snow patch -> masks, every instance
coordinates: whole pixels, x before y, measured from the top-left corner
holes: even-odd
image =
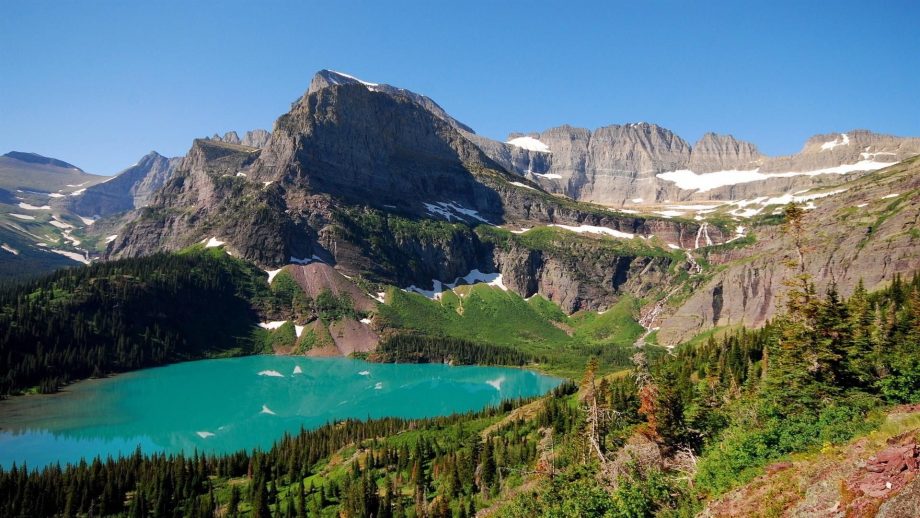
[[[655,211],[655,213],[660,215],[666,218],[679,217],[683,216],[685,212],[673,210],[665,210],[663,211]]]
[[[219,247],[225,244],[225,242],[221,241],[214,237],[212,237],[205,243],[205,248]]]
[[[462,220],[466,217],[470,217],[485,223],[489,223],[489,221],[481,217],[478,211],[466,208],[454,202],[438,202],[434,204],[424,203],[427,211],[431,214],[437,214],[452,222],[453,219]]]
[[[454,289],[460,285],[470,285],[478,283],[486,283],[487,285],[497,287],[506,292],[507,288],[503,283],[501,273],[482,273],[477,269],[473,269],[470,273],[465,276],[456,278],[452,283],[444,283],[439,280],[433,279],[433,290],[424,290],[413,285],[405,289],[405,291],[418,293],[430,299],[439,299],[441,294],[445,291]]]
[[[832,167],[807,171],[774,173],[761,173],[759,169],[749,170],[730,170],[699,174],[687,169],[679,170],[657,174],[656,176],[663,180],[675,183],[681,189],[705,192],[723,186],[759,181],[774,178],[782,178],[798,176],[814,176],[824,174],[845,174],[858,171],[872,171],[893,165],[897,162],[879,162],[872,160],[862,160],[853,164],[844,164]]]
[[[82,188],[70,193],[70,196],[77,196],[81,195],[85,192],[86,188]]]
[[[835,138],[835,140],[823,143],[821,146],[821,152],[831,150],[839,146],[848,146],[850,141],[849,138],[846,134],[840,134],[840,138]]]
[[[87,218],[82,216],[78,216],[81,221],[86,225],[89,226],[94,224],[96,219],[92,218]]]
[[[381,303],[385,303],[385,297],[386,293],[384,292],[378,292],[376,296],[372,296],[374,299]]]
[[[552,227],[556,227],[578,233],[585,233],[604,234],[619,238],[628,239],[632,239],[636,237],[635,234],[623,232],[605,227],[587,225],[573,226],[558,224],[553,224]]]
[[[360,318],[360,322],[367,325],[371,324],[371,319],[369,318],[362,318],[361,320]]]
[[[760,197],[748,200],[740,200],[728,203],[732,205],[739,207],[729,212],[731,215],[743,218],[749,218],[759,214],[765,207],[773,205],[786,205],[790,203],[809,203],[804,207],[807,211],[817,207],[811,201],[818,199],[846,192],[846,188],[837,190],[811,194],[801,194],[797,193],[784,195],[770,198],[766,197]]]
[[[527,136],[523,136],[512,139],[506,142],[507,144],[532,151],[551,153],[551,152],[548,146],[539,140],[535,138]]]
[[[877,152],[869,153],[867,148],[867,152],[860,153],[860,157],[865,160],[870,160],[876,158],[878,155],[897,156],[897,154],[892,152]]]
[[[534,187],[524,184],[520,182],[509,182],[513,185],[529,189],[533,190],[537,190]]]
[[[629,200],[633,203],[639,204],[644,202],[644,199],[642,198],[636,198]]]
[[[215,434],[211,432],[205,431],[197,431],[196,434],[203,439],[207,439],[207,438],[215,436]]]
[[[106,237],[105,239],[105,243],[110,243],[116,239],[117,239],[118,235],[116,233],[115,235],[111,235]]]
[[[9,215],[16,218],[24,220],[33,220],[37,219],[34,216],[15,213],[10,213]],[[53,221],[52,224],[54,223]]]
[[[531,173],[535,176],[547,179],[561,179],[562,177],[561,175],[552,173],[540,174],[542,173]]]
[[[24,202],[20,202],[17,207],[27,210],[50,210],[51,208],[49,205],[37,206],[32,205]]]
[[[0,249],[1,249],[14,255],[19,255],[20,252],[5,243],[1,244],[0,245]]]
[[[857,208],[862,208],[868,206],[868,203],[864,203],[856,205]]]
[[[275,276],[281,272],[283,268],[278,268],[280,269],[272,270],[265,270],[268,275],[268,282],[270,285]]]
[[[368,87],[375,87],[380,86],[376,83],[373,83],[365,81],[351,75],[336,71],[329,71],[338,75],[358,82]],[[334,78],[330,78],[334,84],[341,84]]]
[[[262,328],[271,330],[278,329],[288,321],[284,320],[282,321],[278,321],[264,322],[257,324]]]
[[[52,198],[60,198],[65,196],[65,195],[58,193],[48,193],[47,195]]]
[[[891,194],[884,196],[881,198],[879,199],[889,199],[894,198],[899,196],[899,194],[898,193],[895,193]]]
[[[284,377],[284,375],[278,371],[276,370],[263,370],[258,373],[259,376],[278,377]]]
[[[51,249],[52,252],[62,255],[66,257],[75,261],[80,262],[84,264],[89,264],[90,260],[83,255],[75,252],[56,249]]]
[[[300,338],[305,328],[305,326],[295,324],[295,333],[296,337]]]

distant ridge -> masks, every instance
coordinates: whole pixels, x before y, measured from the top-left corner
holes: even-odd
[[[29,163],[49,165],[63,168],[74,169],[82,172],[83,170],[72,164],[53,158],[43,156],[36,153],[13,151],[11,151],[2,156]]]

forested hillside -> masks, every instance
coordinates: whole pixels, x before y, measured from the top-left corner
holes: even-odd
[[[176,361],[219,355],[228,355],[258,352],[262,346],[250,336],[258,320],[254,301],[271,299],[262,271],[219,252],[193,250],[183,254],[157,254],[142,258],[95,264],[82,268],[61,270],[44,278],[0,289],[0,396],[33,388],[49,393],[72,380],[141,368]]]
[[[485,509],[497,516],[692,516],[761,473],[767,465],[796,452],[827,452],[882,425],[891,404],[920,401],[920,275],[907,282],[897,277],[887,289],[872,294],[860,289],[850,300],[841,301],[834,291],[817,295],[804,277],[792,291],[785,313],[760,331],[741,330],[696,346],[685,346],[649,365],[640,350],[634,360],[637,367],[628,375],[599,376],[597,361],[590,362],[579,390],[568,384],[544,398],[469,415],[410,422],[392,419],[360,423],[347,421],[282,439],[270,452],[212,457],[136,457],[37,471],[18,468],[0,473],[0,507],[5,515],[98,514],[210,516],[215,511],[228,516],[469,516]],[[801,498],[792,486],[769,503],[779,515]],[[920,430],[911,420],[887,427],[885,433],[916,437]],[[399,352],[424,350],[417,344],[403,342],[392,347]],[[867,495],[843,503],[864,502]]]

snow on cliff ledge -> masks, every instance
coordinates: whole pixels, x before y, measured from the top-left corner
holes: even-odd
[[[514,146],[533,151],[551,153],[551,151],[548,146],[539,140],[528,136],[520,137],[509,140],[506,143]]]

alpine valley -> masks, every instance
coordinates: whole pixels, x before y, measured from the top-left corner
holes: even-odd
[[[918,516],[920,506],[920,140],[846,128],[809,138],[797,155],[767,157],[752,143],[710,132],[692,144],[665,128],[640,121],[591,129],[564,126],[509,135],[504,143],[478,135],[425,95],[323,69],[273,128],[195,139],[183,158],[150,153],[113,177],[96,176],[58,159],[13,150],[0,159],[0,395],[0,459],[16,459],[13,445],[41,440],[42,460],[22,458],[0,468],[0,516],[669,516]],[[61,410],[81,401],[113,401],[162,368],[168,379],[187,379],[190,400],[216,411],[202,396],[249,405],[247,397],[299,401],[298,384],[261,392],[233,376],[255,354],[261,381],[289,378],[321,387],[307,409],[281,417],[266,404],[235,429],[232,447],[208,448],[220,440],[220,429],[142,431],[119,422],[144,440],[116,452],[110,442],[96,452],[121,454],[64,465],[51,449],[72,440],[101,440],[83,420]],[[441,407],[406,394],[423,384],[408,384],[373,401],[366,395],[427,376],[444,381],[424,387]],[[174,391],[154,390],[149,408],[183,397]],[[372,375],[378,363],[387,378],[339,380],[331,373]],[[481,366],[467,371],[420,363]],[[153,446],[154,435],[168,437],[169,448]],[[214,396],[217,383],[239,393]],[[290,419],[260,428],[256,419]],[[338,409],[340,399],[369,406]]]

